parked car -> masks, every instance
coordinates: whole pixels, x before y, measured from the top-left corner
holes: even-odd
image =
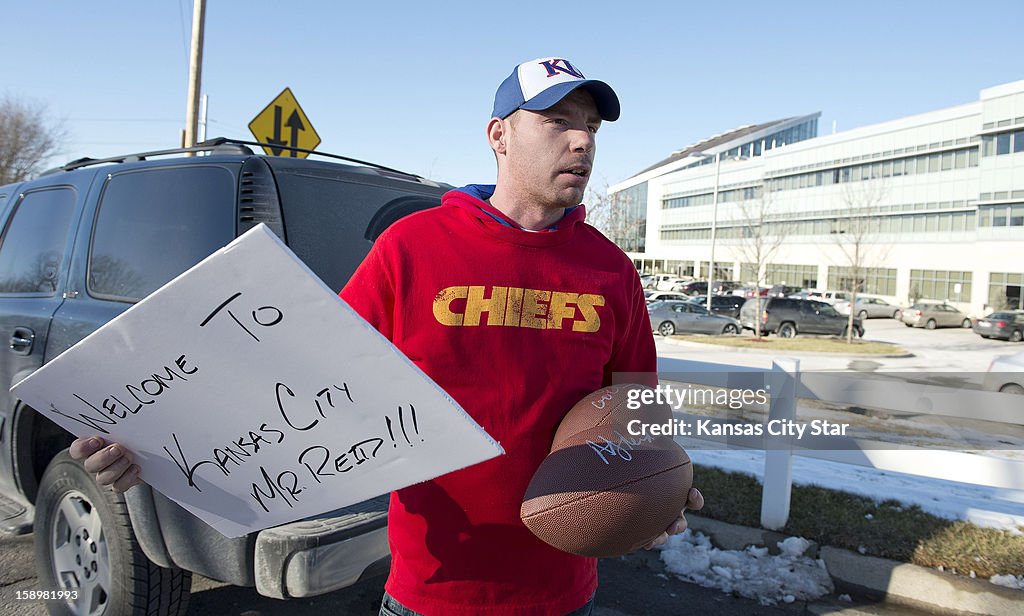
[[[741,307],[746,301],[744,298],[732,295],[713,295],[711,298],[711,312],[727,316],[738,319]],[[707,307],[707,295],[697,295],[689,298],[687,301]]]
[[[900,319],[908,327],[923,327],[927,329],[934,329],[938,327],[960,327],[967,328],[972,326],[969,316],[951,305],[940,303],[917,303],[902,311]]]
[[[731,292],[735,295],[746,298],[752,298],[756,295],[763,297],[767,296],[770,287],[748,286],[744,286]]]
[[[1003,311],[992,313],[974,323],[974,332],[985,338],[997,338],[1019,343],[1024,337],[1024,309],[1014,311]]]
[[[640,279],[642,288],[647,289],[653,288],[655,283],[655,279],[654,275],[650,274],[641,274]]]
[[[654,284],[653,289],[667,291],[676,290],[674,287],[687,281],[686,280],[675,275],[662,274],[654,275]]]
[[[669,300],[657,302],[648,305],[652,330],[657,332],[664,336],[670,336],[676,333],[728,334],[738,334],[742,330],[739,321],[729,317],[709,313],[705,307],[691,302]]]
[[[680,300],[680,301],[689,299],[689,296],[681,293],[669,291],[660,291],[648,289],[644,291],[645,299],[648,304],[656,301],[673,300]]]
[[[716,281],[712,290],[713,293],[721,295],[732,294],[737,289],[742,288],[742,283],[735,281],[724,280],[722,281]]]
[[[10,393],[9,388],[173,278],[256,225],[264,222],[332,291],[340,290],[379,236],[395,219],[439,204],[447,185],[371,164],[341,164],[324,160],[257,155],[243,143],[217,139],[194,148],[142,153],[106,159],[79,159],[31,180],[0,187],[0,322],[12,343],[0,356],[0,529],[13,534],[34,533],[39,588],[79,593],[77,602],[48,601],[52,613],[176,615],[187,609],[193,572],[280,599],[324,594],[385,570],[390,559],[386,540],[387,496],[237,538],[226,537],[160,493],[143,484],[123,494],[99,487],[90,473],[66,452],[74,437]]]
[[[844,336],[848,325],[848,317],[838,313],[833,306],[820,301],[789,298],[770,297],[761,301],[762,310],[760,315],[756,314],[756,299],[748,299],[741,309],[740,322],[745,329],[754,330],[756,318],[761,321],[761,332],[765,335],[777,332],[780,337],[789,338],[802,334],[824,334]],[[860,318],[853,318],[854,333],[862,337],[865,332]]]
[[[699,295],[703,295],[707,294],[708,284],[706,281],[684,281],[675,285],[672,290],[688,295],[686,296]]]
[[[984,379],[983,386],[987,390],[1013,394],[1024,395],[1024,352],[998,357],[991,362]]]
[[[807,299],[822,301],[834,305],[838,302],[844,301],[848,301],[851,294],[845,291],[829,290],[814,290],[807,292]]]
[[[897,318],[901,311],[900,307],[889,303],[879,298],[858,296],[856,302],[856,314],[860,319],[865,320],[869,318]],[[833,304],[840,314],[850,314],[850,302],[847,300],[838,300]]]
[[[787,297],[793,294],[799,293],[803,290],[801,287],[785,285],[774,285],[769,290],[767,294],[768,297]]]

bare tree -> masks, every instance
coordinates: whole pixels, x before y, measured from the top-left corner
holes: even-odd
[[[771,223],[771,216],[779,212],[773,212],[773,200],[769,182],[762,182],[760,197],[740,201],[738,206],[740,217],[737,221],[741,234],[741,242],[733,249],[737,257],[753,266],[755,289],[754,296],[756,309],[754,323],[754,334],[759,339],[761,335],[761,303],[760,286],[767,286],[767,265],[781,246],[786,237],[784,224]]]
[[[587,222],[598,229],[625,251],[639,251],[639,247],[632,240],[642,236],[645,230],[645,217],[638,216],[637,208],[646,209],[646,204],[638,204],[627,190],[609,196],[607,182],[588,188],[586,197],[587,211]]]
[[[60,122],[51,121],[47,116],[46,106],[9,96],[4,96],[0,101],[0,185],[16,182],[31,178],[40,171],[39,167],[45,160],[54,155],[65,136],[65,131]]]
[[[846,330],[847,343],[852,343],[854,336],[853,325],[856,308],[857,295],[865,286],[867,270],[875,263],[884,259],[889,249],[878,241],[881,227],[880,206],[887,190],[884,178],[871,179],[844,183],[842,197],[846,212],[833,220],[832,236],[842,255],[843,263],[848,269],[848,275],[841,277],[839,287],[850,293],[850,309]]]

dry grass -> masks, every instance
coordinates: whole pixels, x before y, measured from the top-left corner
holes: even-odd
[[[973,572],[982,579],[998,574],[1024,575],[1024,537],[1003,531],[979,527],[966,522],[946,520],[927,513],[916,506],[904,506],[895,501],[876,502],[866,497],[809,486],[793,486],[790,519],[783,533],[800,536],[823,544],[899,561],[966,574]],[[730,523],[758,527],[762,486],[754,477],[695,464],[695,484],[704,493],[706,504],[700,515]]]
[[[751,336],[723,336],[677,335],[672,338],[689,342],[772,351],[795,351],[846,354],[900,355],[907,353],[903,348],[893,344],[878,342],[866,342],[858,339],[848,344],[845,339],[829,337],[801,337],[785,339],[768,337],[759,339]]]

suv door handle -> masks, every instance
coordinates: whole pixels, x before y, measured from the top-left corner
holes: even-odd
[[[24,327],[16,327],[10,339],[10,350],[16,354],[23,355],[29,355],[33,349],[35,335],[32,329]]]

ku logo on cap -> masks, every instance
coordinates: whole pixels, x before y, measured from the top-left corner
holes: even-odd
[[[547,70],[547,77],[554,77],[560,72],[570,75],[579,79],[584,79],[584,75],[572,66],[570,62],[564,59],[553,59],[539,63]]]

